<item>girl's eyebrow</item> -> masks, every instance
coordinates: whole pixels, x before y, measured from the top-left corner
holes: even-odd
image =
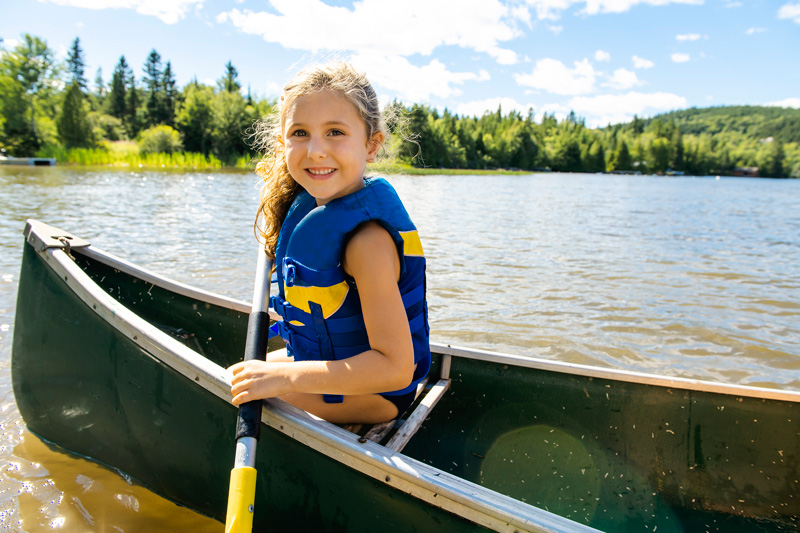
[[[330,120],[332,121],[325,122],[322,126],[347,126],[350,125],[346,122],[338,120]],[[308,127],[304,123],[296,122],[289,123],[289,127]]]

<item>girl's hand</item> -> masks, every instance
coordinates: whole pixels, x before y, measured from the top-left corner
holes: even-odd
[[[289,379],[285,371],[287,363],[281,363],[253,360],[233,364],[228,370],[232,372],[232,383],[231,390],[233,397],[232,403],[237,406],[250,401],[275,397],[292,392]]]

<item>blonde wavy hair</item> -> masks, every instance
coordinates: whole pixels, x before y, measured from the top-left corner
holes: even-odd
[[[255,232],[270,257],[275,258],[278,236],[283,222],[293,201],[303,188],[292,178],[287,167],[282,136],[286,113],[299,97],[323,91],[332,91],[344,96],[354,107],[365,124],[367,139],[373,139],[377,133],[382,133],[385,140],[389,134],[380,108],[377,96],[367,77],[343,61],[303,70],[285,86],[275,111],[256,123],[253,136],[254,145],[263,156],[256,167],[256,172],[265,182],[261,189],[260,202],[255,223]]]

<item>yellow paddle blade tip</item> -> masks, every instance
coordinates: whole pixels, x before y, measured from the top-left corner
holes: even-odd
[[[256,481],[256,469],[251,467],[238,467],[231,470],[225,533],[252,533],[253,516]]]

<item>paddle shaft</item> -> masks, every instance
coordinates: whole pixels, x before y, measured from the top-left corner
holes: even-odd
[[[255,400],[241,405],[238,413],[236,429],[236,447],[234,467],[231,473],[225,533],[251,533],[253,519],[256,473],[255,469],[256,447],[260,434],[260,423],[262,407],[262,400]],[[268,311],[270,282],[272,262],[267,256],[264,249],[260,247],[257,262],[252,309],[249,317],[244,360],[265,360],[268,347],[269,316]]]

